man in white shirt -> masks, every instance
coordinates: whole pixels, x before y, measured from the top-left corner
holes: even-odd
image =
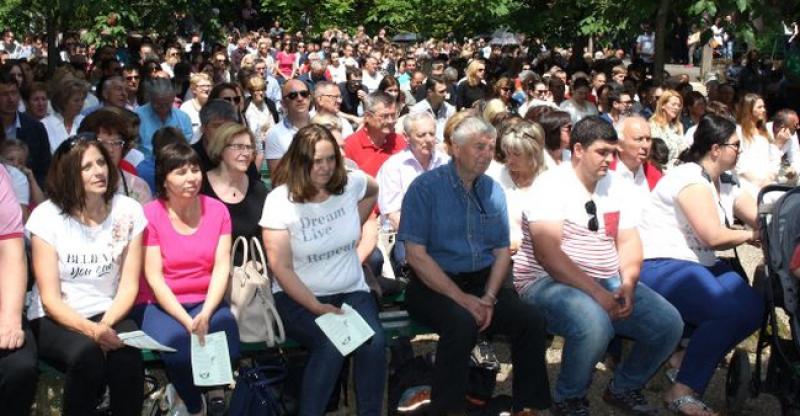
[[[371,56],[366,59],[362,73],[362,85],[367,88],[368,93],[370,94],[377,91],[379,85],[383,77],[381,73],[378,70],[378,62],[376,58]]]
[[[797,131],[800,126],[800,119],[795,111],[790,109],[782,109],[776,113],[772,120],[766,126],[767,131],[772,133],[776,147],[778,146],[783,156],[784,163],[788,165],[791,169],[786,175],[788,180],[794,180],[800,172],[800,143],[798,139]]]
[[[642,257],[642,247],[636,227],[640,213],[631,201],[630,185],[615,175],[608,175],[608,169],[618,145],[616,132],[611,125],[596,116],[590,116],[575,124],[571,133],[572,160],[538,176],[532,187],[523,215],[523,243],[513,258],[514,284],[523,301],[538,306],[547,316],[548,331],[565,338],[560,371],[554,394],[553,413],[557,415],[588,414],[587,392],[595,365],[602,358],[611,339],[618,334],[635,340],[633,348],[616,368],[603,396],[604,401],[631,414],[644,415],[658,414],[657,409],[648,404],[642,393],[642,388],[674,350],[683,332],[682,319],[675,307],[651,289],[638,283]]]
[[[309,110],[311,98],[309,90],[305,82],[295,79],[285,82],[282,92],[282,103],[286,114],[283,120],[271,128],[267,135],[265,155],[270,172],[274,172],[278,163],[288,149],[296,132],[301,128],[309,124],[310,120]]]
[[[447,122],[456,112],[456,108],[445,101],[447,95],[448,89],[446,81],[440,77],[430,76],[426,83],[427,95],[425,99],[416,104],[410,109],[410,113],[426,112],[430,114],[435,118],[436,124],[436,139],[438,143],[443,143],[444,128]]]
[[[637,191],[639,204],[643,204],[648,197],[650,192],[662,175],[656,168],[649,163],[650,150],[652,146],[651,130],[648,122],[643,118],[637,115],[623,118],[618,127],[619,138],[617,158],[611,166],[617,176],[632,184]]]

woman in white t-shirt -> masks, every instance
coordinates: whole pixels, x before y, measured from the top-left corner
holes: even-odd
[[[40,357],[66,374],[62,407],[63,415],[84,415],[93,414],[103,387],[107,384],[110,390],[111,408],[114,415],[141,415],[144,391],[131,386],[143,386],[142,354],[136,349],[124,345],[118,334],[138,330],[137,325],[127,317],[138,291],[138,284],[142,263],[142,233],[147,223],[141,205],[131,198],[116,194],[119,174],[105,148],[98,143],[94,135],[83,133],[66,140],[57,149],[47,177],[47,190],[50,198],[32,212],[26,227],[32,241],[32,256],[36,282],[28,315],[38,346]]]
[[[200,110],[209,99],[209,94],[213,86],[212,78],[208,74],[200,72],[191,75],[189,87],[192,97],[191,99],[187,100],[181,105],[180,110],[184,111],[189,117],[191,121],[193,134],[191,138],[187,138],[192,143],[198,142],[202,134],[201,127],[201,123],[199,115]]]
[[[505,163],[495,170],[488,172],[489,176],[499,183],[505,192],[508,210],[510,233],[510,250],[512,255],[516,253],[522,241],[522,220],[523,202],[529,199],[531,185],[539,173],[545,169],[543,157],[544,135],[542,128],[538,124],[523,121],[507,130],[499,139],[501,148],[505,155]]]
[[[699,123],[692,146],[682,156],[683,163],[673,168],[659,181],[643,211],[640,232],[645,260],[640,273],[640,280],[668,300],[679,310],[688,328],[693,328],[686,351],[674,354],[669,365],[679,368],[673,386],[664,395],[670,409],[679,414],[698,415],[716,414],[700,400],[718,364],[732,348],[760,327],[764,307],[761,298],[729,264],[717,258],[715,252],[758,241],[756,204],[747,192],[742,192],[732,176],[724,173],[736,165],[740,144],[735,123],[730,119],[715,115],[706,115]],[[754,229],[736,230],[728,227],[735,216]]]
[[[267,197],[260,222],[269,263],[276,280],[274,289],[276,306],[285,324],[287,335],[301,344],[311,352],[304,374],[300,396],[300,415],[323,415],[329,397],[339,377],[344,358],[315,323],[315,318],[329,313],[343,314],[343,304],[350,305],[374,331],[373,337],[353,351],[358,414],[378,415],[382,410],[386,368],[383,331],[378,316],[377,305],[367,286],[356,250],[363,224],[373,209],[377,195],[377,186],[372,179],[359,172],[346,172],[342,155],[333,136],[323,126],[309,125],[299,130],[273,177],[276,187]]]

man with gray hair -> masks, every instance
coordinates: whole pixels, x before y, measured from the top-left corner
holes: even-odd
[[[615,171],[615,175],[619,176],[633,185],[639,192],[643,203],[658,181],[664,174],[649,161],[650,151],[652,144],[650,125],[644,118],[638,115],[624,117],[618,124],[617,129],[619,136],[616,156],[609,165],[609,169]]]
[[[407,144],[403,135],[395,133],[396,113],[396,103],[393,97],[381,91],[377,91],[368,95],[364,101],[364,127],[345,139],[344,149],[347,157],[357,163],[360,169],[371,176],[375,177],[383,163],[392,155],[401,151],[406,148]]]
[[[170,80],[155,78],[146,82],[145,87],[147,93],[148,103],[139,107],[135,111],[140,119],[140,138],[139,149],[143,154],[145,158],[153,158],[152,136],[160,128],[168,126],[178,128],[187,140],[192,137],[192,125],[190,117],[184,112],[174,107],[175,91]]]
[[[81,112],[82,115],[87,116],[95,111],[107,106],[117,107],[124,109],[128,101],[128,96],[124,79],[120,76],[116,75],[102,79],[97,89],[97,94],[101,97],[102,101],[100,104],[87,108]]]
[[[406,290],[406,306],[412,318],[428,326],[439,334],[430,398],[430,414],[464,414],[470,355],[480,332],[508,335],[511,343],[514,372],[513,389],[513,410],[515,415],[533,415],[551,405],[545,355],[547,337],[544,316],[534,307],[523,303],[511,288],[502,287],[510,268],[509,233],[506,201],[502,187],[484,173],[494,156],[496,129],[478,117],[473,116],[460,121],[453,133],[451,162],[420,175],[410,186],[404,197],[401,210],[414,214],[401,216],[396,244],[404,244],[409,265],[414,272]]]
[[[314,90],[314,94],[315,114],[328,114],[335,117],[339,120],[341,136],[348,137],[353,134],[353,130],[352,126],[348,120],[340,115],[340,108],[342,101],[342,97],[341,92],[338,86],[332,82],[323,80],[316,83]]]
[[[300,76],[299,79],[307,84],[309,90],[314,91],[317,83],[325,80],[325,74],[326,66],[324,60],[320,59],[318,54],[314,53],[309,58],[309,72]]]

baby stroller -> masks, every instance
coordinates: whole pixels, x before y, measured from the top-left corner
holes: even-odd
[[[783,415],[800,416],[800,331],[800,280],[793,276],[789,266],[795,247],[800,241],[800,189],[779,185],[771,185],[762,189],[758,196],[759,216],[764,264],[756,270],[753,286],[763,297],[766,308],[765,317],[759,332],[754,370],[751,377],[750,367],[746,352],[737,349],[730,363],[726,386],[729,410],[734,410],[742,404],[747,396],[755,397],[763,391],[774,395],[780,402]],[[766,376],[762,378],[762,356],[766,347],[770,347],[770,354],[766,367]],[[777,308],[781,308],[789,318],[787,330],[777,313]],[[773,204],[765,204],[764,200],[783,193]]]

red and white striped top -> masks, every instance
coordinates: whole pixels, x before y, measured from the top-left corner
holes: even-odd
[[[523,209],[522,228],[523,237],[521,246],[513,258],[514,262],[513,274],[515,287],[520,292],[539,278],[550,274],[536,261],[529,226],[530,222],[558,222],[562,226],[561,249],[586,274],[596,279],[611,278],[619,273],[619,257],[616,246],[616,238],[619,230],[634,228],[638,222],[639,213],[638,204],[634,202],[635,193],[632,185],[615,175],[607,175],[599,180],[593,193],[589,193],[575,175],[572,165],[566,164],[546,172],[536,179]],[[585,205],[590,200],[595,202],[598,231],[592,231],[587,227],[591,217],[586,211]]]

